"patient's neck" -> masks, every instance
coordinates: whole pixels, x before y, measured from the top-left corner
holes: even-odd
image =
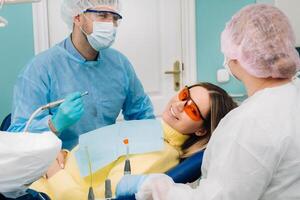
[[[163,134],[164,140],[169,143],[169,144],[173,146],[177,146],[179,147],[190,137],[179,132],[173,128],[163,120],[162,119]]]

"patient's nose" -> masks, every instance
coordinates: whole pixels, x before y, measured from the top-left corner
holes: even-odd
[[[186,101],[179,101],[175,103],[175,106],[178,111],[179,112],[183,112],[185,104],[186,104]]]

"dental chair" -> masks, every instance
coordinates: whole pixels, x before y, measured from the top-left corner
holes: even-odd
[[[43,193],[39,193],[35,191],[29,189],[28,191],[27,189],[27,194],[23,196],[13,199],[11,198],[7,198],[0,193],[0,199],[3,200],[50,200],[50,199],[47,195]]]
[[[165,173],[165,174],[169,176],[173,179],[175,183],[191,183],[195,181],[200,178],[201,174],[201,168],[204,151],[201,151],[196,153],[190,157],[184,160],[176,166]],[[118,198],[115,200],[135,200],[134,194],[133,196],[130,196]]]
[[[201,174],[201,168],[204,151],[201,151],[196,153],[190,157],[184,160],[176,166],[165,173],[165,174],[169,176],[173,179],[175,183],[191,183],[195,181],[200,178]],[[0,130],[2,131],[6,131],[10,125],[11,121],[11,114],[9,114],[2,122]],[[118,198],[115,200],[135,200],[135,196],[129,196],[127,197]],[[0,195],[0,199],[2,199],[1,194]]]
[[[2,122],[0,127],[0,131],[7,131],[7,130],[9,127],[11,123],[11,114],[9,114],[9,116],[8,114]]]
[[[196,153],[190,157],[186,159],[173,168],[166,172],[166,175],[170,176],[176,184],[177,183],[191,183],[199,179],[201,175],[201,168],[204,151],[201,151]]]

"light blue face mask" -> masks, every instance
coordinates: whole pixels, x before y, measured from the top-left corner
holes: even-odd
[[[224,60],[223,65],[227,72],[233,77],[234,77],[233,73],[232,73],[230,68],[229,65],[229,61],[227,57],[225,56],[224,55]]]
[[[232,72],[229,66],[229,62],[230,60],[225,56],[224,55],[224,60],[223,65],[226,70],[230,75],[230,76],[239,81],[239,80]]]
[[[89,43],[96,51],[99,51],[108,48],[114,43],[116,35],[116,28],[112,22],[95,22],[94,20],[93,25],[93,31],[89,36],[81,27],[82,32],[86,35]]]

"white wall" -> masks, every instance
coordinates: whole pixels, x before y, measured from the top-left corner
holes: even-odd
[[[296,43],[299,48],[300,46],[300,15],[299,17],[300,11],[300,0],[258,0],[255,2],[260,3],[268,3],[274,5],[280,9],[287,15],[290,20],[294,30],[296,37]]]
[[[290,20],[294,30],[296,36],[297,46],[300,46],[300,18],[299,14],[300,8],[300,0],[275,0],[275,5],[279,8],[287,15]]]
[[[48,15],[49,21],[48,19],[49,27],[49,42],[50,46],[53,46],[64,39],[69,35],[71,31],[67,26],[62,20],[61,16],[61,12],[60,7],[62,0],[49,0],[48,2],[47,0],[48,6]]]

